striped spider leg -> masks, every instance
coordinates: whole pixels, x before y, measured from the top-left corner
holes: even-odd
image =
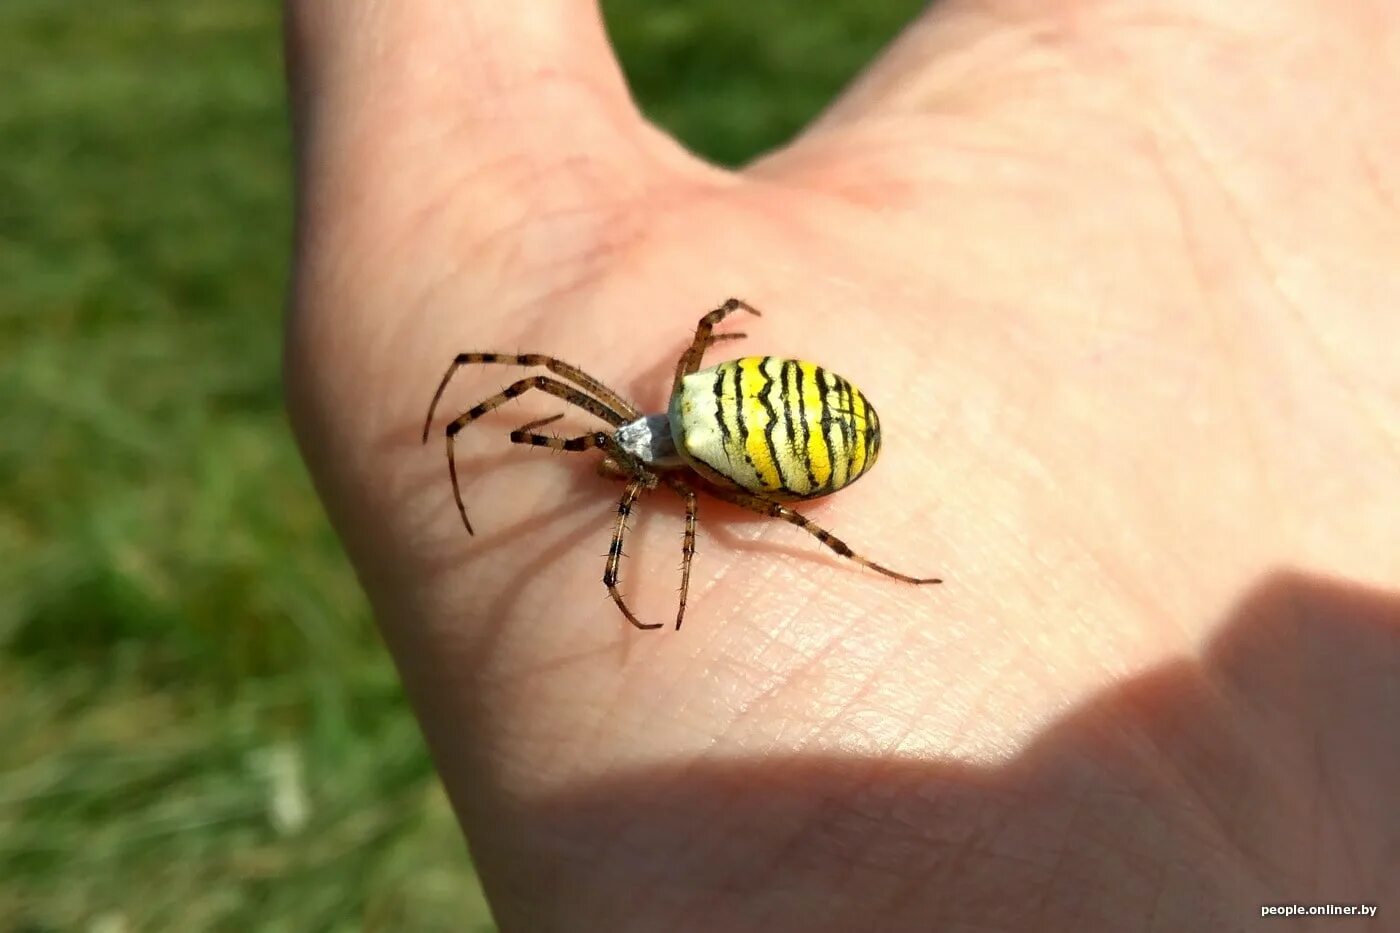
[[[533,430],[563,418],[560,413],[531,421],[510,433],[511,442],[572,453],[602,448],[608,455],[606,473],[628,481],[619,504],[618,517],[603,578],[610,597],[630,623],[640,629],[658,629],[662,623],[643,623],[627,606],[617,587],[627,517],[641,491],[657,487],[659,477],[621,447],[613,432],[597,431],[566,439],[537,433]],[[467,532],[474,534],[461,495],[455,460],[455,436],[472,421],[535,388],[592,413],[615,428],[630,420],[623,413],[563,381],[540,375],[521,379],[463,413],[447,425],[445,433],[448,465],[455,501]],[[553,358],[536,355],[505,356],[494,354],[460,354],[450,367],[433,398],[423,434],[427,438],[435,408],[452,376],[461,365],[476,362],[497,362],[542,365],[581,384],[603,388],[603,394],[619,402],[629,413],[637,410],[610,389],[577,368]],[[690,555],[694,548],[694,493],[689,493],[687,527],[682,549],[686,559],[683,583],[688,583]],[[683,591],[679,620],[683,616],[685,595]]]
[[[530,429],[559,420],[561,413],[528,423],[510,434],[511,442],[567,452],[579,452],[597,448],[606,451],[613,470],[604,472],[628,480],[619,503],[617,518],[602,580],[610,597],[627,620],[635,627],[645,630],[660,628],[663,623],[643,623],[627,606],[617,586],[628,517],[636,500],[643,490],[657,488],[659,477],[621,447],[612,433],[598,431],[570,438],[563,438],[535,433]],[[684,548],[693,551],[694,530],[692,516],[688,522]],[[688,578],[688,558],[684,578]],[[681,603],[682,615],[684,610],[684,593]]]
[[[683,353],[677,363],[673,387],[673,395],[681,390],[683,377],[698,371],[705,350],[720,340],[742,338],[745,334],[723,335],[712,336],[713,328],[731,314],[742,309],[756,316],[761,316],[761,312],[747,303],[737,298],[730,298],[717,308],[703,316],[698,323],[692,344]]]
[[[580,390],[550,377],[541,375],[521,379],[460,415],[448,424],[445,431],[448,466],[455,500],[464,524],[469,534],[474,534],[462,500],[455,462],[455,439],[457,434],[471,422],[532,389],[538,389],[585,410],[616,427],[626,423],[627,418]],[[430,425],[433,412],[431,407],[428,416]],[[575,448],[580,450],[599,445],[590,443],[589,447]],[[544,440],[551,440],[542,435],[535,435]],[[428,430],[425,426],[424,439],[425,443]]]
[[[448,384],[459,368],[465,365],[482,364],[514,365],[527,367],[542,366],[578,386],[618,414],[624,416],[623,421],[634,419],[640,416],[639,410],[611,388],[569,363],[544,354],[504,354],[487,352],[459,353],[449,366],[433,396],[424,425],[422,440],[427,441],[434,412]]]
[[[682,578],[679,597],[679,604],[675,626],[677,632],[681,628],[686,608],[692,561],[695,549],[698,505],[696,493],[691,487],[675,476],[667,474],[663,478],[682,498],[686,506],[686,521],[682,551]]]
[[[812,535],[826,547],[838,555],[856,562],[888,577],[918,585],[943,583],[942,578],[918,578],[900,573],[855,553],[846,543],[796,511],[780,503],[759,496],[728,489],[717,488],[711,491],[717,497],[750,511],[773,518],[777,518],[797,526]]]
[[[624,421],[638,418],[642,412],[617,392],[577,367],[555,357],[538,353],[508,354],[485,352],[469,352],[457,354],[441,379],[430,404],[422,434],[422,441],[427,442],[435,409],[452,378],[461,366],[477,364],[512,365],[526,367],[541,366],[578,386],[618,414],[625,416]],[[741,339],[747,335],[740,333],[710,335],[707,331],[702,350],[718,342]]]

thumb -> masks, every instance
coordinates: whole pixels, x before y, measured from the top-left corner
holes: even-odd
[[[635,157],[641,142],[653,137],[635,108],[606,35],[596,3],[573,0],[536,0],[524,5],[482,0],[288,0],[286,7],[287,62],[303,208],[322,202],[367,207],[382,221],[384,209],[413,215],[450,185],[455,195],[477,180],[500,189],[499,174],[483,179],[483,170],[507,166],[523,186],[554,167],[572,164],[585,154],[591,164]]]

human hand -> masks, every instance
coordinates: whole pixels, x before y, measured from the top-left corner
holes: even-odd
[[[295,0],[288,7],[300,183],[298,259],[287,351],[288,392],[302,448],[382,622],[502,925],[509,929],[1231,929],[1276,901],[1385,902],[1396,890],[1400,601],[1377,589],[1400,578],[1400,366],[1400,248],[1397,29],[1382,4],[938,4],[796,143],[735,174],[700,163],[637,116],[592,5],[542,0],[524,14],[484,2]],[[872,476],[805,511],[873,559],[948,582],[916,590],[839,561],[791,527],[703,499],[687,628],[640,634],[621,620],[598,583],[619,487],[593,474],[589,455],[546,456],[505,443],[510,428],[563,408],[550,398],[508,407],[460,435],[459,462],[477,536],[462,531],[443,466],[442,424],[519,373],[468,369],[451,387],[426,449],[416,435],[437,377],[458,350],[537,351],[568,359],[658,412],[697,316],[732,294],[763,308],[738,351],[810,358],[854,380],[880,410],[886,441]],[[663,490],[641,499],[622,585],[644,619],[672,617],[682,511]]]

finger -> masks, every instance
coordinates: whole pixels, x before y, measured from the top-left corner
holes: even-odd
[[[960,0],[952,3],[931,5],[899,35],[811,126],[816,131],[860,120],[875,113],[926,109],[932,102],[955,97],[993,71],[1026,40],[1020,31],[981,0]]]
[[[488,0],[286,0],[288,78],[302,166],[314,164],[318,175],[349,169],[336,195],[382,188],[385,175],[407,173],[421,190],[425,182],[422,168],[450,174],[458,186],[478,168],[509,161],[530,173],[577,157],[618,151],[618,141],[639,134],[644,124],[633,105],[595,3],[578,0],[537,0],[528,4],[503,4]]]
[[[479,117],[499,109],[491,101],[502,95],[548,102],[540,89],[556,82],[575,81],[608,107],[628,104],[625,82],[606,37],[597,4],[575,0],[541,0],[520,6],[480,0],[365,0],[349,5],[340,0],[288,0],[286,10],[288,64],[294,102],[301,114],[320,108],[388,106],[456,110],[463,108]]]

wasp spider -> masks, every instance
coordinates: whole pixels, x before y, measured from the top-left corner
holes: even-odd
[[[877,458],[881,440],[879,416],[860,391],[843,378],[810,362],[773,357],[745,357],[700,370],[703,352],[717,341],[742,338],[745,334],[712,334],[714,326],[736,310],[761,313],[740,299],[730,299],[699,321],[693,342],[678,360],[667,413],[646,415],[601,382],[562,360],[539,354],[461,353],[450,364],[431,401],[422,436],[426,444],[437,404],[458,368],[472,363],[544,367],[559,378],[539,374],[518,380],[454,419],[445,427],[447,462],[456,503],[468,533],[474,533],[461,497],[453,446],[459,431],[482,415],[535,388],[587,411],[613,427],[566,439],[537,433],[534,429],[563,417],[562,413],[529,423],[510,433],[510,441],[562,451],[604,450],[599,472],[625,481],[603,579],[611,598],[631,624],[641,629],[661,628],[662,623],[643,623],[628,607],[616,587],[628,514],[641,492],[665,484],[684,498],[686,511],[677,630],[683,621],[695,541],[697,497],[687,478],[698,477],[710,494],[746,509],[797,525],[835,552],[887,576],[915,584],[940,584],[941,579],[908,577],[858,555],[843,542],[783,503],[818,498],[847,486],[868,471]]]

